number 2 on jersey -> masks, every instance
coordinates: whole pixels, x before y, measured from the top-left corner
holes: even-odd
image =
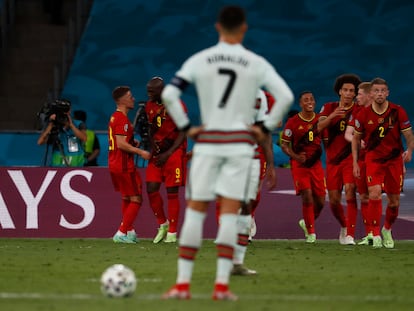
[[[230,69],[219,68],[218,73],[221,75],[227,75],[229,76],[229,80],[227,84],[223,95],[219,104],[219,107],[222,108],[225,106],[229,97],[235,82],[236,78],[237,75],[236,75],[235,71],[234,71]]]

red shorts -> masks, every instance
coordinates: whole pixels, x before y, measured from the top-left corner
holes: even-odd
[[[355,178],[355,183],[359,194],[368,194],[368,188],[366,176],[366,165],[365,161],[358,161],[358,163],[360,170],[360,178]]]
[[[146,182],[153,182],[160,183],[164,182],[166,187],[184,186],[186,178],[186,167],[187,163],[185,151],[180,148],[175,151],[168,159],[167,161],[163,166],[159,167],[155,166],[156,158],[151,158],[148,164],[146,171]]]
[[[320,161],[317,161],[313,166],[309,168],[297,167],[292,167],[291,170],[296,192],[298,194],[303,190],[307,189],[311,189],[314,195],[319,196],[325,196],[326,192],[326,187],[324,171],[322,165]]]
[[[343,186],[346,184],[355,184],[355,179],[353,175],[353,168],[352,157],[348,157],[339,164],[338,165],[328,164],[326,170],[327,175],[326,179],[327,183],[327,188],[330,192],[330,190],[337,190],[342,191]]]
[[[397,157],[396,159],[389,160],[385,163],[373,162],[366,158],[366,169],[367,183],[368,187],[376,185],[381,185],[387,194],[400,194],[402,189],[403,183],[403,161],[401,157]]]
[[[120,192],[122,196],[133,196],[142,194],[142,182],[139,174],[137,170],[133,171],[134,172],[120,173],[110,172],[111,177],[114,188],[117,192]]]

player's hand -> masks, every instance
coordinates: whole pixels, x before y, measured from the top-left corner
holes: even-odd
[[[360,168],[358,164],[357,163],[353,163],[353,173],[354,177],[359,179],[361,178],[360,173]]]
[[[204,126],[194,126],[189,129],[187,133],[187,136],[195,141],[196,141],[201,132],[204,130]]]
[[[163,152],[165,153],[162,153],[156,156],[156,160],[155,163],[157,167],[162,167],[167,161],[170,156],[168,152]]]
[[[407,163],[411,161],[412,157],[412,152],[410,152],[407,150],[404,152],[403,152],[402,156],[404,163]]]
[[[141,156],[143,159],[148,160],[151,158],[151,153],[147,151],[141,149],[137,149],[140,151],[137,154]]]
[[[266,170],[266,185],[268,190],[272,190],[276,188],[277,182],[277,177],[275,168],[272,166],[270,167],[269,165]]]
[[[269,134],[268,134],[263,131],[261,126],[255,125],[250,125],[249,127],[252,134],[254,138],[259,145],[262,145],[266,143],[267,138]]]
[[[296,160],[297,161],[300,163],[305,163],[305,162],[307,158],[306,159],[306,154],[305,152],[301,152],[301,153],[297,155]]]
[[[345,116],[346,112],[346,110],[342,107],[338,106],[331,114],[332,118],[338,117],[342,117]]]
[[[360,143],[361,149],[362,149],[366,148],[366,144],[364,140],[361,140],[361,145]]]

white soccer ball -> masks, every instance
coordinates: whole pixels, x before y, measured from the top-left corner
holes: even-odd
[[[100,280],[101,286],[101,290],[103,294],[109,297],[113,297],[118,298],[131,296],[134,292],[136,288],[137,282],[135,274],[131,269],[126,266],[122,264],[114,264],[105,270],[102,275]]]

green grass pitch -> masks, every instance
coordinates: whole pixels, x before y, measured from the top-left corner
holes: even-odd
[[[185,301],[164,301],[159,298],[175,282],[177,262],[177,245],[162,243],[155,245],[149,240],[142,240],[136,245],[115,244],[109,239],[11,239],[1,238],[0,243],[0,311],[23,310],[74,310],[79,311],[132,310],[136,311],[149,310],[201,311],[206,310],[269,311],[280,310],[414,310],[414,241],[396,241],[395,249],[374,249],[370,246],[342,246],[332,240],[320,240],[313,246],[297,240],[256,240],[249,246],[245,265],[258,270],[259,275],[253,277],[232,276],[231,289],[240,297],[238,302],[211,301],[211,296],[215,272],[215,246],[213,240],[204,240],[196,261],[192,285],[193,300]],[[133,297],[118,299],[104,297],[100,291],[99,279],[102,272],[113,263],[125,264],[135,271],[138,281],[137,289]]]

